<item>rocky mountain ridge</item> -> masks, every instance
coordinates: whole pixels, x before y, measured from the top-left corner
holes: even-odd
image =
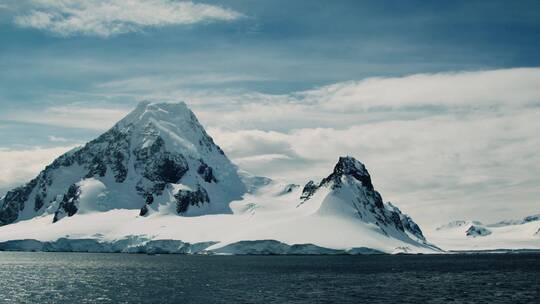
[[[383,202],[381,195],[375,190],[369,173],[363,164],[352,157],[340,157],[332,172],[318,183],[311,181],[301,189],[298,185],[283,183],[241,172],[227,157],[206,132],[193,113],[184,103],[155,103],[143,102],[109,130],[83,146],[68,152],[56,159],[27,184],[9,191],[0,202],[0,241],[36,240],[49,249],[59,239],[68,239],[61,244],[87,244],[76,240],[93,239],[107,248],[108,244],[124,244],[123,239],[153,241],[165,239],[189,243],[213,244],[209,251],[220,252],[219,248],[233,244],[254,245],[245,241],[262,241],[250,248],[264,252],[275,250],[289,252],[286,246],[297,244],[314,244],[312,248],[338,249],[344,252],[351,248],[371,248],[376,251],[389,252],[438,252],[438,248],[428,243],[419,226],[393,204]]]

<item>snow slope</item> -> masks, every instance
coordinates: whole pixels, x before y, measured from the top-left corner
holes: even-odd
[[[429,243],[413,220],[390,203],[384,203],[381,196],[374,188],[369,174],[364,165],[351,157],[340,158],[330,175],[317,183],[312,181],[303,187],[254,176],[238,170],[208,135],[185,104],[142,103],[109,131],[84,146],[62,155],[26,185],[8,192],[0,203],[0,249],[100,251],[121,251],[210,252],[226,254],[259,253],[361,253],[440,252],[438,248]]]
[[[520,220],[507,220],[491,224],[483,224],[478,221],[466,221],[462,220],[453,222],[442,226],[438,228],[430,235],[430,239],[442,248],[446,250],[487,250],[510,249],[540,249],[540,215],[535,215],[526,217]]]

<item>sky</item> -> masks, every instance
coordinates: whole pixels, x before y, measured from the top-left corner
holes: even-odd
[[[365,163],[384,199],[392,201],[422,225],[431,228],[454,219],[476,219],[488,222],[540,213],[540,5],[539,1],[388,1],[242,0],[191,2],[168,0],[0,0],[0,195],[35,176],[48,163],[66,151],[99,135],[132,109],[141,100],[186,102],[229,157],[240,167],[253,173],[302,184],[329,174],[339,155],[351,155]]]

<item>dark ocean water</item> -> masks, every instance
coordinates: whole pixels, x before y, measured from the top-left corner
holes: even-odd
[[[414,256],[211,256],[100,254],[73,253],[42,253],[0,252],[0,302],[4,303],[454,303],[540,303],[540,254],[505,254]]]

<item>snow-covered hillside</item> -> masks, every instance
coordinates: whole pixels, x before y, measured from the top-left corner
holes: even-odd
[[[137,108],[108,131],[84,146],[62,155],[27,184],[8,192],[0,203],[0,249],[103,251],[134,251],[163,250],[173,252],[256,253],[294,253],[439,252],[438,248],[427,242],[420,229],[411,218],[390,203],[384,203],[381,196],[374,188],[369,174],[364,165],[351,157],[340,158],[330,175],[317,183],[312,181],[302,187],[251,175],[236,168],[214,142],[184,103],[140,103]]]
[[[506,220],[490,224],[484,224],[478,221],[467,221],[463,220],[455,221],[437,228],[430,236],[430,239],[445,250],[486,250],[509,249],[540,249],[540,215],[533,215],[517,220]]]

